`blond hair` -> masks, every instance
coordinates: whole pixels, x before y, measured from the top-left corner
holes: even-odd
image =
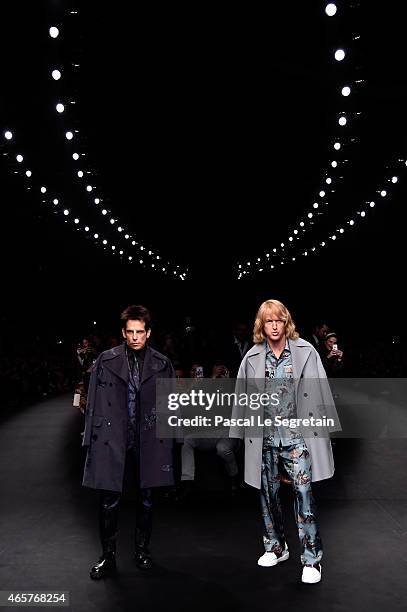
[[[253,342],[258,345],[267,339],[264,333],[264,325],[267,314],[270,311],[283,321],[285,325],[285,334],[288,339],[296,339],[300,336],[296,330],[295,325],[290,313],[284,304],[277,300],[270,299],[262,303],[258,310],[254,324],[253,335]]]

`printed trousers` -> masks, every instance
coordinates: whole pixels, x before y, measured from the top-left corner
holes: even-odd
[[[301,561],[303,565],[315,565],[321,562],[323,551],[316,514],[316,507],[311,488],[312,470],[310,455],[304,440],[299,441],[287,446],[275,446],[265,439],[263,446],[261,486],[260,494],[264,529],[263,541],[266,552],[273,552],[278,555],[284,550],[285,541],[282,512],[279,493],[280,484],[279,469],[278,465],[280,459],[293,483],[294,495],[294,510],[301,547]]]

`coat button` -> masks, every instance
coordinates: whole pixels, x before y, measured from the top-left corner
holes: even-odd
[[[318,433],[316,432],[314,432],[314,436],[318,436]]]
[[[252,440],[250,438],[249,442],[252,443]]]
[[[308,394],[306,393],[304,393],[304,397],[308,397]]]
[[[309,416],[312,417],[313,415],[313,413],[311,412],[309,412]]]
[[[110,381],[109,386],[112,387],[113,385],[112,381],[111,383]]]

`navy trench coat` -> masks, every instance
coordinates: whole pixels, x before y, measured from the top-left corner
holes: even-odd
[[[82,484],[91,488],[122,492],[127,444],[128,404],[128,387],[129,375],[125,343],[104,352],[98,358],[93,367],[88,394],[83,445],[88,448]],[[174,378],[175,374],[170,359],[147,345],[139,393],[140,445],[140,487],[145,488],[170,485],[174,484],[173,473],[173,439],[160,439],[156,437],[156,378]]]

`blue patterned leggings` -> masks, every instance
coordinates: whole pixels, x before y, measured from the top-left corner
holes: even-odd
[[[304,441],[286,446],[277,447],[270,444],[265,440],[263,447],[261,489],[260,493],[264,530],[263,540],[266,552],[281,553],[285,545],[284,529],[279,494],[280,483],[278,463],[280,458],[293,483],[294,493],[294,509],[301,547],[301,561],[303,565],[315,565],[321,561],[323,552],[316,515],[316,509],[311,487],[311,464],[309,452]]]

